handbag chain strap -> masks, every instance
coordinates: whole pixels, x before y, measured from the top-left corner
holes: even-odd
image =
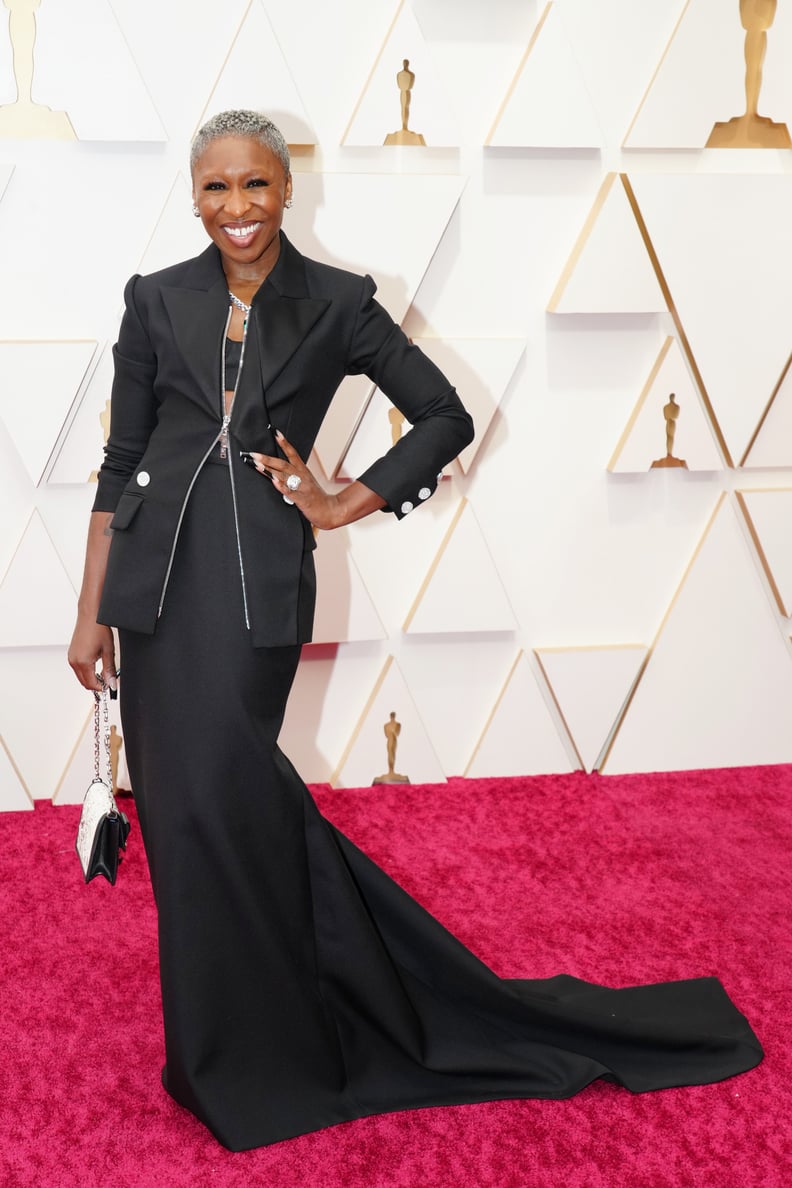
[[[112,772],[111,765],[109,717],[106,688],[103,683],[102,692],[94,691],[95,702],[94,711],[94,780],[99,781],[104,781],[112,791]],[[102,752],[105,760],[106,776],[101,773],[101,764]]]

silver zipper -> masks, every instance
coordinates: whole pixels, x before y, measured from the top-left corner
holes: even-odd
[[[245,621],[247,629],[250,630],[250,625],[244,568],[241,545],[237,507],[237,502],[232,460],[229,454],[229,471],[232,495],[238,556],[242,589]]]
[[[199,474],[216,445],[220,443],[222,457],[228,453],[229,426],[241,375],[244,358],[247,332],[247,319],[245,323],[242,348],[235,386],[227,412],[225,408],[225,343],[234,307],[230,307],[224,330],[221,347],[222,366],[221,371],[221,397],[222,423],[220,431],[215,437],[194,472],[181,507],[161,593],[157,617],[161,616],[174,560],[181,527],[189,498]],[[250,630],[250,624],[239,526],[237,502],[232,459],[229,453],[228,459],[236,537],[246,628]]]
[[[222,426],[220,434],[221,448],[221,456],[228,455],[228,464],[231,487],[236,539],[246,627],[250,631],[250,625],[244,568],[239,527],[238,511],[232,459],[228,450],[229,428],[244,363],[249,314],[245,316],[242,344],[236,380],[227,410],[225,406],[225,341],[233,312],[233,302],[230,307],[224,334],[221,375],[221,398]]]

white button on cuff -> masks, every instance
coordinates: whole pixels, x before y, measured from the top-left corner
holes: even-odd
[[[148,486],[150,482],[150,477],[149,473],[145,471],[142,471],[137,474],[136,481],[139,486],[144,487]]]
[[[408,501],[404,501],[401,506],[401,512],[406,515],[413,510],[414,506],[412,502]]]
[[[418,493],[418,497],[421,501],[428,499],[431,495],[431,489],[427,487],[422,487]]]

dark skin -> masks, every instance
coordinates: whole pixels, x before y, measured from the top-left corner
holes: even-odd
[[[285,206],[292,194],[292,180],[275,154],[252,138],[229,136],[212,140],[193,167],[193,198],[207,233],[219,248],[229,289],[248,305],[277,262],[280,249],[279,232]],[[113,690],[117,685],[114,643],[111,629],[96,622],[112,535],[112,512],[93,512],[90,518],[83,582],[78,602],[78,617],[68,654],[69,663],[84,688],[97,691],[103,687],[95,669],[98,660],[102,679]],[[381,497],[356,480],[335,494],[325,491],[291,444],[279,432],[276,436],[284,457],[252,453],[259,472],[297,506],[315,528],[329,530],[343,526],[386,506]],[[245,315],[234,306],[229,331],[231,338],[242,339]],[[297,475],[302,482],[294,492],[285,486],[289,475]],[[226,392],[227,409],[233,393]]]

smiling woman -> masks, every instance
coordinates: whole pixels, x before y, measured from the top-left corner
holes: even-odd
[[[628,990],[609,990],[566,977],[533,982],[499,979],[323,818],[277,741],[302,642],[310,640],[315,594],[313,527],[332,530],[381,508],[401,518],[432,496],[443,468],[472,440],[472,423],[448,379],[410,342],[374,297],[374,281],[302,257],[279,228],[292,189],[287,147],[270,121],[255,112],[224,112],[199,130],[192,149],[193,201],[212,242],[200,256],[127,283],[125,313],[115,351],[111,430],[94,505],[70,663],[85,688],[98,689],[97,659],[108,684],[117,684],[112,626],[118,627],[123,667],[121,709],[127,755],[157,905],[166,1050],[165,1088],[232,1150],[248,1149],[363,1115],[405,1108],[512,1097],[566,1097],[600,1076],[638,1090],[719,1079],[757,1064],[762,1052],[748,1025],[713,978]],[[413,427],[355,481],[329,494],[305,464],[325,413],[344,376],[361,372],[377,385]]]
[[[210,140],[192,163],[193,196],[196,208],[207,232],[223,254],[225,271],[231,286],[244,289],[249,301],[275,263],[279,254],[278,235],[284,208],[291,200],[292,180],[288,165],[268,145],[251,138],[220,136]],[[229,138],[237,143],[229,145]]]

